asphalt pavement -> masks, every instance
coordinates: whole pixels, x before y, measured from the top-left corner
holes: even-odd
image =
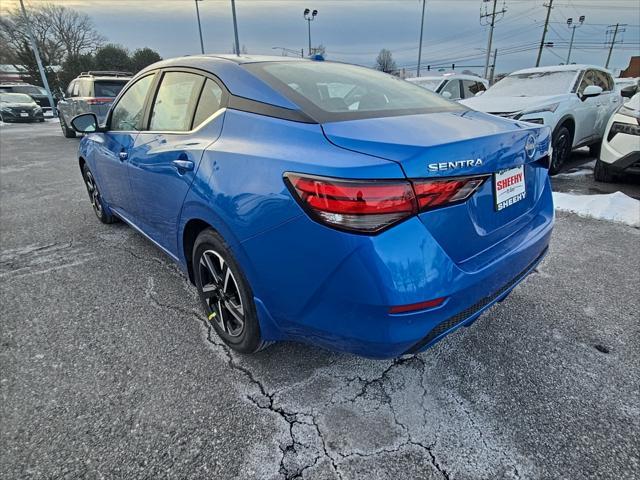
[[[254,356],[240,356],[226,349],[204,322],[194,289],[165,255],[125,224],[101,225],[92,212],[77,164],[77,140],[64,139],[54,121],[39,125],[0,125],[0,326],[0,477],[9,479],[44,478],[378,479],[631,479],[640,477],[640,259],[640,229],[559,213],[549,254],[540,267],[507,298],[471,326],[456,332],[423,354],[390,361],[374,361],[293,343],[277,344]]]

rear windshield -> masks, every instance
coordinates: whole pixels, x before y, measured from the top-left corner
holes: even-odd
[[[328,62],[299,62],[268,62],[247,64],[243,65],[299,106],[308,115],[320,123],[346,120],[449,111],[465,111],[465,107],[447,100],[421,87],[372,69],[344,64]]]
[[[94,83],[95,97],[116,97],[125,85],[126,85],[127,81],[95,81]]]

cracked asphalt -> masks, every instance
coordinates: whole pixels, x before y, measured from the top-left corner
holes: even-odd
[[[1,307],[0,358],[0,470],[2,478],[53,478],[374,479],[632,479],[640,477],[640,267],[638,253],[640,230],[561,213],[545,263],[505,300],[468,328],[462,329],[422,354],[389,361],[374,361],[291,343],[278,344],[252,357],[240,356],[224,347],[203,319],[194,289],[165,255],[124,224],[104,226],[94,218],[76,162],[77,141],[64,139],[54,121],[39,125],[0,125],[0,293]]]

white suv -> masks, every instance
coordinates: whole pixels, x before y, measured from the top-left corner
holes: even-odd
[[[622,106],[611,118],[608,123],[599,158],[597,159],[594,171],[595,180],[603,182],[612,181],[617,174],[631,173],[640,174],[640,93],[636,93],[629,101]]]
[[[471,75],[452,73],[443,73],[445,74],[418,77],[408,78],[406,80],[424,88],[433,91],[450,100],[459,100],[473,97],[479,93],[486,91],[489,87],[489,82],[485,79]]]
[[[587,65],[564,65],[560,66],[534,68],[517,71],[504,78],[481,95],[461,102],[473,109],[527,122],[548,125],[553,131],[552,141],[553,153],[549,169],[551,174],[557,173],[572,150],[584,146],[589,146],[593,156],[598,156],[607,123],[612,113],[620,106],[622,98],[616,90],[612,76],[608,71],[599,67]]]

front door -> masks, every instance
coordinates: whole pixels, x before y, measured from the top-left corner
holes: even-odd
[[[132,205],[132,199],[128,173],[128,161],[131,150],[142,126],[144,117],[146,97],[153,82],[154,74],[150,74],[138,80],[127,89],[113,109],[106,133],[102,134],[101,141],[96,142],[96,149],[94,172],[102,193],[109,205],[126,213],[130,213]]]

